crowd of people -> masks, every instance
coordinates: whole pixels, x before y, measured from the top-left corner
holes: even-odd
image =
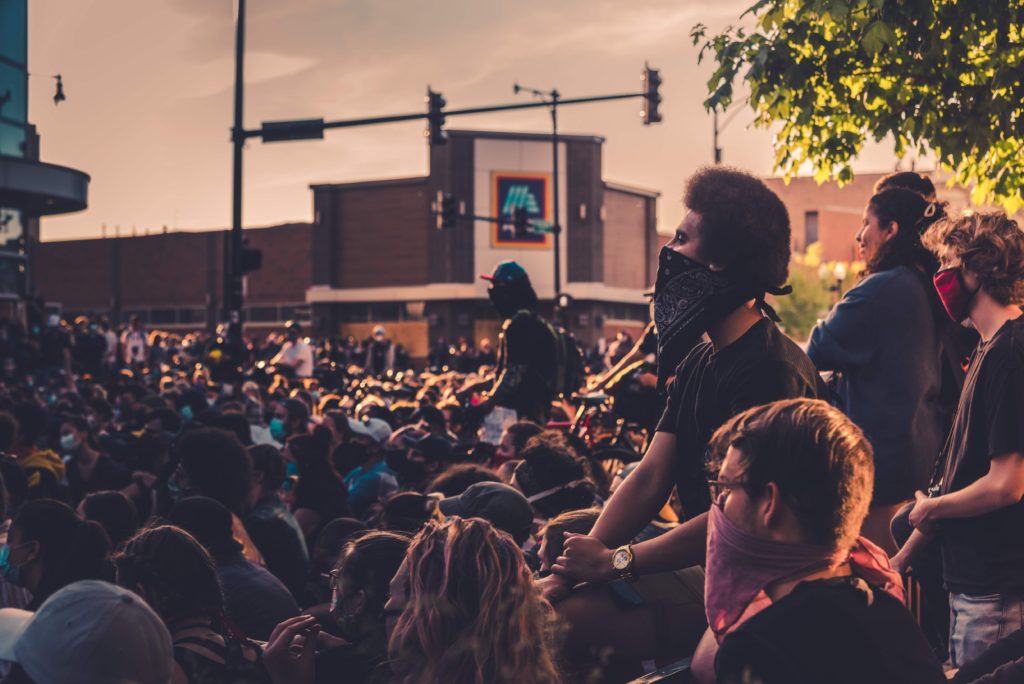
[[[683,200],[689,213],[660,253],[650,326],[637,341],[624,332],[583,352],[568,333],[541,316],[528,273],[516,262],[502,262],[487,276],[490,300],[504,322],[496,344],[440,341],[419,365],[378,326],[369,339],[310,339],[299,323],[259,340],[238,339],[227,330],[183,335],[148,332],[134,319],[119,333],[106,321],[50,319],[34,329],[9,321],[0,326],[0,660],[5,682],[345,683],[354,682],[625,682],[662,668],[692,682],[836,683],[1024,682],[1024,317],[1024,231],[1000,212],[948,214],[928,178],[912,173],[890,174],[874,188],[857,239],[867,270],[801,346],[786,335],[770,302],[787,294],[791,228],[785,206],[761,181],[739,170],[713,166],[690,178]]]

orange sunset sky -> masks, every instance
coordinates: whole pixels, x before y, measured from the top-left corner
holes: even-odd
[[[512,91],[514,81],[537,88],[558,88],[565,97],[639,90],[644,60],[663,72],[663,124],[645,128],[638,119],[639,101],[583,105],[559,110],[562,132],[605,135],[605,178],[661,191],[659,229],[668,232],[681,217],[680,194],[685,177],[712,158],[711,119],[701,106],[710,65],[697,65],[697,52],[688,30],[699,21],[716,30],[734,22],[751,0],[519,0],[515,2],[435,0],[249,0],[246,125],[252,127],[265,120],[322,117],[329,120],[421,111],[427,84],[443,93],[451,108],[519,101]],[[29,10],[30,120],[40,128],[43,160],[80,169],[92,175],[88,210],[42,221],[44,240],[100,236],[102,224],[126,234],[170,228],[185,230],[223,228],[230,223],[232,85],[233,73],[233,2],[224,0],[31,0]],[[325,140],[266,144],[251,139],[245,155],[245,226],[312,220],[310,184],[415,175],[426,172],[427,151],[421,122],[326,132]],[[765,175],[771,172],[771,133],[753,129],[750,110],[738,114],[721,137],[725,161]],[[546,132],[550,122],[544,109],[448,120],[449,127]],[[867,172],[892,168],[891,146],[871,146],[854,167]],[[68,101],[54,107],[52,73],[62,73]]]

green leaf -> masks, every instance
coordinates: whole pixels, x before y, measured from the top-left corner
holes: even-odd
[[[715,60],[715,70],[708,82],[707,106],[722,106],[732,101],[737,79],[742,80],[756,125],[774,129],[775,167],[786,179],[809,167],[819,179],[834,178],[846,183],[852,176],[851,164],[866,139],[891,140],[895,151],[928,150],[951,174],[951,181],[971,187],[978,201],[997,202],[1010,210],[1024,206],[1024,73],[1024,4],[1019,0],[976,0],[953,2],[931,0],[759,0],[748,8],[755,20],[744,20],[746,31],[730,27],[716,34],[699,24],[691,33],[701,57]]]
[[[875,21],[867,28],[861,42],[864,49],[871,57],[876,56],[886,45],[891,45],[895,42],[896,38],[895,34],[887,24],[881,21]]]

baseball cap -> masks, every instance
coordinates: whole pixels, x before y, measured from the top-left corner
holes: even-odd
[[[495,266],[491,275],[481,274],[480,278],[493,282],[506,283],[517,281],[521,279],[528,278],[528,275],[521,265],[514,261],[509,260],[501,262]]]
[[[378,418],[369,418],[364,421],[358,421],[348,418],[348,424],[350,429],[354,434],[371,438],[379,444],[382,444],[390,438],[392,430],[387,422]]]
[[[440,510],[446,516],[459,516],[465,518],[481,518],[489,522],[497,528],[510,534],[519,546],[523,544],[529,536],[533,522],[534,515],[532,507],[523,494],[513,487],[501,483],[489,482],[481,482],[472,485],[458,496],[442,499],[439,503]]]
[[[162,620],[141,598],[129,590],[98,580],[85,580],[70,584],[53,594],[35,613],[13,608],[0,609],[0,659],[19,663],[33,681],[40,684],[136,682],[140,684],[164,684],[171,681],[173,657],[172,639]]]

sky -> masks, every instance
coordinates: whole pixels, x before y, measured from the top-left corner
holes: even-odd
[[[451,109],[524,100],[512,92],[514,82],[542,89],[557,88],[565,98],[639,90],[644,61],[661,70],[664,123],[647,127],[639,121],[639,99],[560,108],[560,131],[605,136],[604,178],[660,191],[659,230],[669,232],[683,215],[680,199],[685,178],[712,158],[711,117],[702,107],[711,66],[699,64],[688,31],[699,22],[715,31],[735,22],[751,0],[518,0],[512,3],[489,0],[248,0],[245,125],[252,128],[267,120],[312,118],[341,119],[423,111],[426,86],[443,93]],[[39,127],[42,161],[71,166],[92,175],[88,210],[42,220],[42,240],[119,234],[225,228],[231,217],[231,149],[229,134],[233,113],[234,3],[230,0],[31,0],[29,10],[29,119]],[[422,121],[329,131],[323,140],[266,144],[252,139],[245,148],[244,226],[313,220],[310,184],[424,175],[428,159]],[[740,111],[719,137],[725,161],[764,176],[772,172],[771,133],[752,127],[753,112]],[[448,127],[538,132],[550,131],[545,109],[448,119]],[[864,151],[854,169],[867,172],[893,168],[890,147],[875,145]],[[62,74],[67,100],[55,107],[51,74]]]

